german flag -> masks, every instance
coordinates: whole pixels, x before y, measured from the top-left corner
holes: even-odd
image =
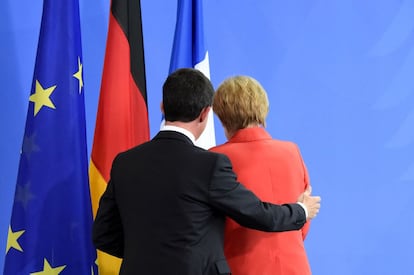
[[[99,200],[105,189],[109,180],[112,161],[117,154],[149,140],[149,130],[146,89],[143,43],[140,0],[112,0],[110,15],[105,58],[93,144],[89,172],[93,212],[95,217],[97,211]],[[120,260],[98,250],[99,275],[119,274]]]

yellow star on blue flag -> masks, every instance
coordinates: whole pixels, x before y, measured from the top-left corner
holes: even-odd
[[[51,267],[51,266],[47,260],[48,259],[44,259],[44,261],[43,270],[38,272],[30,273],[30,275],[56,275],[60,274],[61,271],[62,273],[63,268],[64,270],[66,266],[64,264],[63,266]]]

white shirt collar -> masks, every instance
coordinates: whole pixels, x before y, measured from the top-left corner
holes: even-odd
[[[183,134],[189,138],[192,142],[194,145],[195,143],[195,136],[189,131],[183,128],[175,126],[169,125],[165,125],[159,130],[162,131],[175,131]]]

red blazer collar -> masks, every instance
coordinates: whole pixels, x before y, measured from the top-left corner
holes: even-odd
[[[241,142],[245,142],[261,140],[268,140],[273,138],[270,135],[264,128],[260,127],[250,127],[252,128],[247,128],[238,130],[228,142],[230,143]]]

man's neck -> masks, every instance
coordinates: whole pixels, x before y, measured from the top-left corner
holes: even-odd
[[[177,122],[179,121],[172,122],[166,121],[164,127],[169,127],[173,128],[170,130],[177,130],[185,134],[194,142],[198,137],[195,132],[191,122],[185,123],[187,122]],[[185,132],[180,131],[180,129],[184,131]],[[179,129],[174,129],[174,128],[178,128]]]

